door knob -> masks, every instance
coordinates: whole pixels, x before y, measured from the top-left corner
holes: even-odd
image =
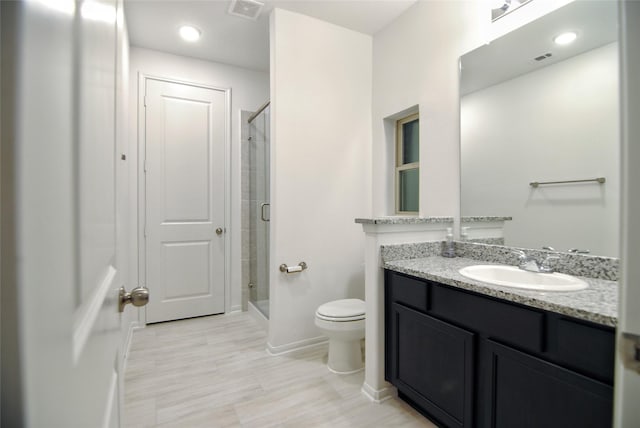
[[[118,305],[119,312],[123,312],[126,305],[130,303],[137,307],[145,306],[149,300],[149,290],[145,287],[137,287],[130,291],[132,292],[126,292],[126,291],[123,285],[119,290],[119,307]]]
[[[219,227],[215,229],[215,231],[217,235],[221,235],[223,233],[223,229]]]

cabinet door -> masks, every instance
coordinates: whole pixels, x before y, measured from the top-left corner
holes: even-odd
[[[612,426],[612,388],[605,384],[491,341],[487,341],[491,360],[491,395],[490,426],[508,428],[519,427],[544,428],[561,427],[601,428]]]
[[[394,367],[392,367],[392,381],[397,387],[403,398],[407,398],[443,424],[452,427],[465,427],[472,426],[472,418],[474,334],[398,304],[392,304],[393,329],[391,333]]]

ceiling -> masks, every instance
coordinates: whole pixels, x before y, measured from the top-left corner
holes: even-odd
[[[130,41],[132,45],[190,57],[229,64],[252,69],[265,71],[269,71],[269,15],[275,7],[289,10],[330,22],[356,31],[372,35],[386,26],[418,0],[263,0],[265,5],[256,21],[231,15],[227,13],[232,0],[125,0],[125,15],[127,19]],[[178,36],[178,28],[185,24],[193,25],[202,31],[202,37],[197,43],[187,43]]]

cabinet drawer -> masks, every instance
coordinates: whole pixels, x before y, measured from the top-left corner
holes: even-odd
[[[388,272],[387,284],[391,285],[390,295],[389,296],[392,302],[400,303],[406,306],[422,311],[426,311],[427,309],[428,291],[426,282],[421,280],[404,276],[396,273]]]
[[[558,361],[574,369],[588,374],[610,384],[613,384],[615,349],[615,333],[613,329],[593,325],[560,317],[556,320],[556,341]]]
[[[452,289],[447,287],[434,285],[431,290],[430,313],[437,316],[486,335],[491,338],[519,347],[538,352],[543,352],[545,313],[523,307],[497,301],[490,298]]]

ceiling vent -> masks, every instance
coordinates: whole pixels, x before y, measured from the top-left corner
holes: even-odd
[[[231,4],[228,11],[229,14],[237,16],[248,19],[255,20],[257,19],[265,3],[255,0],[232,0]]]
[[[536,61],[541,61],[546,59],[552,56],[552,54],[551,53],[547,53],[534,58]]]

